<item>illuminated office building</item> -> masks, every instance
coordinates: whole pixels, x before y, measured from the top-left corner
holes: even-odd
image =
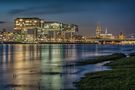
[[[64,24],[60,22],[45,21],[38,18],[18,18],[16,19],[15,20],[15,32],[21,34],[21,38],[22,38],[26,41],[56,41],[60,40],[61,41],[67,39],[65,38],[69,39],[70,36],[70,40],[72,38],[74,33],[78,32],[78,26],[73,24]]]
[[[43,26],[43,30],[45,30],[43,32],[47,33],[47,37],[52,41],[56,41],[59,37],[60,38],[62,30],[63,30],[62,26],[63,24],[59,22],[45,22]]]
[[[78,32],[78,26],[73,24],[64,24],[63,27],[63,34],[65,39],[72,41],[74,39],[74,35]]]
[[[21,35],[21,39],[23,39],[25,41],[36,41],[37,35],[38,28],[39,30],[41,27],[41,23],[42,25],[41,20],[42,19],[36,18],[18,18],[16,19],[15,20],[15,28],[14,28],[16,33],[22,34]]]
[[[37,18],[19,18],[15,19],[15,28],[13,29],[18,30],[23,30],[27,29],[28,31],[28,29],[32,29],[36,28],[41,27],[41,19]]]
[[[0,32],[0,41],[7,41],[5,42],[13,41],[13,34],[14,33],[5,31],[3,32],[4,31]]]

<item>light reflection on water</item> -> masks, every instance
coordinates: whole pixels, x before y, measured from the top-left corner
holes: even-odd
[[[95,56],[106,55],[117,52],[122,52],[126,53],[133,52],[135,48],[134,46],[129,46],[109,45],[99,45],[75,44],[25,44],[1,44],[0,47],[0,78],[0,90],[11,90],[14,88],[17,90],[37,90],[39,89],[44,90],[48,90],[48,89],[52,90],[56,90],[68,88],[74,88],[72,83],[77,80],[87,72],[99,71],[104,70],[108,70],[109,68],[104,66],[94,65],[88,65],[84,67],[79,67],[75,66],[71,67],[61,67],[66,63],[72,63],[85,58],[91,58]]]

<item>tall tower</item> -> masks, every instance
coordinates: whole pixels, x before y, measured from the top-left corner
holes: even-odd
[[[107,34],[108,33],[107,29],[106,27],[105,34]]]
[[[100,37],[101,31],[102,33],[101,26],[99,24],[97,24],[96,29],[96,38],[100,38]]]

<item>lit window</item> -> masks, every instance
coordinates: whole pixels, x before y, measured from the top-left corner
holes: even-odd
[[[37,23],[36,19],[34,22]]]
[[[29,20],[26,20],[26,22],[29,22]]]
[[[18,20],[21,21],[23,21],[23,19]]]

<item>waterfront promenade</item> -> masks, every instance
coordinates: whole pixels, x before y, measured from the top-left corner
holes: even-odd
[[[0,41],[1,45],[2,43],[5,44],[135,44],[135,39],[133,38],[127,38],[125,39],[89,39],[81,40],[67,41],[56,41],[58,40],[54,41],[33,41],[29,42],[25,41]]]

